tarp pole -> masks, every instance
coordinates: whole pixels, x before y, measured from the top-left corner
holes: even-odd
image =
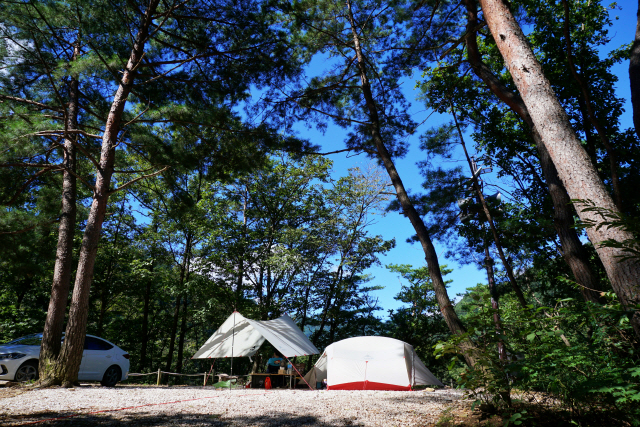
[[[366,372],[367,374],[368,361],[365,361],[364,381],[363,382],[363,390],[366,390],[367,382]]]
[[[215,362],[216,359],[215,358],[212,364],[211,363],[211,368],[208,374],[205,374],[205,377],[203,387],[205,387],[207,382],[207,378],[211,373],[213,370],[213,369]]]
[[[291,363],[291,362],[287,357],[283,355],[289,364],[290,364],[311,390],[314,390],[309,384],[304,377],[305,376],[302,376],[295,366],[295,364]]]
[[[236,311],[234,310],[233,314],[234,318],[234,323],[232,333],[232,340],[231,359],[231,374],[229,375],[233,376],[233,366],[234,348],[235,328],[235,315]]]
[[[415,356],[416,354],[415,349],[412,348],[412,379],[411,388],[413,389],[415,386]]]

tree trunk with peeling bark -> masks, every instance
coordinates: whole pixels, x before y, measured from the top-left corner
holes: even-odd
[[[468,36],[466,42],[469,62],[474,72],[487,86],[490,90],[527,124],[536,147],[547,189],[553,203],[554,211],[553,221],[562,249],[562,255],[571,270],[583,296],[586,301],[600,302],[600,284],[589,263],[589,256],[576,232],[573,211],[570,205],[571,201],[564,186],[558,176],[556,168],[530,116],[526,106],[519,95],[504,86],[488,67],[482,61],[477,44],[477,5],[476,0],[465,0],[468,16],[467,25]]]
[[[55,362],[56,380],[61,381],[64,386],[70,386],[77,381],[78,374],[83,352],[89,304],[89,294],[102,226],[106,212],[115,160],[115,151],[122,117],[129,93],[131,92],[135,76],[135,69],[142,59],[149,31],[159,0],[151,0],[143,18],[126,66],[111,106],[104,129],[99,166],[96,175],[93,198],[82,242],[64,343],[62,347],[59,359]]]
[[[567,115],[557,99],[522,31],[509,9],[502,0],[480,0],[485,19],[525,104],[533,122],[558,171],[559,176],[571,198],[588,202],[599,208],[615,213],[619,212],[572,128]],[[595,224],[586,230],[604,266],[613,288],[623,306],[627,307],[640,304],[640,263],[634,259],[620,259],[626,253],[621,249],[602,246],[603,242],[610,239],[619,243],[633,238],[633,234],[616,228],[596,227],[604,221],[596,212],[585,210],[588,206],[578,203],[576,207],[581,220]],[[640,338],[640,312],[635,312],[631,321],[636,335]]]
[[[73,241],[75,233],[76,221],[77,185],[74,173],[76,168],[76,152],[75,143],[78,135],[66,133],[64,141],[63,152],[64,157],[63,188],[62,192],[61,213],[58,232],[58,237],[51,295],[44,327],[39,362],[39,372],[41,384],[54,383],[59,374],[56,362],[62,346],[62,333],[64,329],[64,321],[67,307],[70,284],[73,267]],[[78,130],[78,104],[79,86],[78,75],[72,75],[69,82],[69,102],[66,114],[65,130]],[[79,54],[79,40],[75,43],[72,61],[76,60]]]

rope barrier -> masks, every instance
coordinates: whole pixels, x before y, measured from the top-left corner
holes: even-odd
[[[170,375],[183,376],[203,376],[207,373],[192,374],[188,374],[174,373],[169,372],[161,371],[161,373]]]
[[[174,373],[170,372],[160,371],[160,373],[165,374],[171,375],[186,376],[202,376],[206,374],[207,373],[190,374]],[[158,371],[144,374],[140,373],[129,373],[128,376],[140,376],[153,375],[157,375]]]
[[[162,374],[178,376],[195,377],[204,376],[204,382],[203,386],[206,386],[208,377],[214,376],[223,377],[227,377],[231,378],[238,379],[251,376],[251,374],[245,375],[210,374],[211,372],[198,373],[194,374],[188,374],[176,373],[158,370],[154,372],[148,373],[129,373],[127,377],[140,377],[144,376],[157,375],[157,385],[159,386],[161,382],[161,376]],[[293,368],[303,380],[307,384],[312,391],[314,387],[311,387],[304,377],[290,361],[285,355],[288,362],[292,364]]]
[[[206,386],[208,377],[212,376],[225,377],[230,377],[236,379],[249,376],[250,375],[229,375],[225,374],[211,375],[211,372],[198,373],[194,374],[186,374],[163,371],[159,370],[151,373],[129,373],[127,377],[140,377],[145,376],[156,375],[157,379],[156,384],[159,386],[161,383],[161,377],[163,374],[176,376],[195,377],[204,376],[204,382],[203,386]]]

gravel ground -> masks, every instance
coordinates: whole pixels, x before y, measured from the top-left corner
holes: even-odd
[[[138,426],[255,426],[259,427],[292,426],[359,426],[363,427],[420,426],[435,425],[442,411],[449,407],[458,405],[463,396],[459,391],[449,390],[402,392],[382,391],[332,391],[239,389],[228,391],[197,387],[151,387],[125,386],[107,388],[91,385],[84,385],[73,389],[52,388],[39,390],[9,389],[0,390],[0,425],[11,426],[31,424],[65,426],[100,426],[127,424]]]

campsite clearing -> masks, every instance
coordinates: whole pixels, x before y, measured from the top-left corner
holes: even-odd
[[[121,386],[112,388],[84,385],[73,389],[53,388],[26,391],[18,394],[15,389],[0,388],[0,424],[7,426],[25,425],[98,426],[129,424],[139,426],[257,426],[261,427],[292,426],[386,426],[435,426],[444,410],[461,404],[462,393],[456,390],[418,391],[355,391],[265,390],[251,389],[217,390],[199,387],[163,387]]]

